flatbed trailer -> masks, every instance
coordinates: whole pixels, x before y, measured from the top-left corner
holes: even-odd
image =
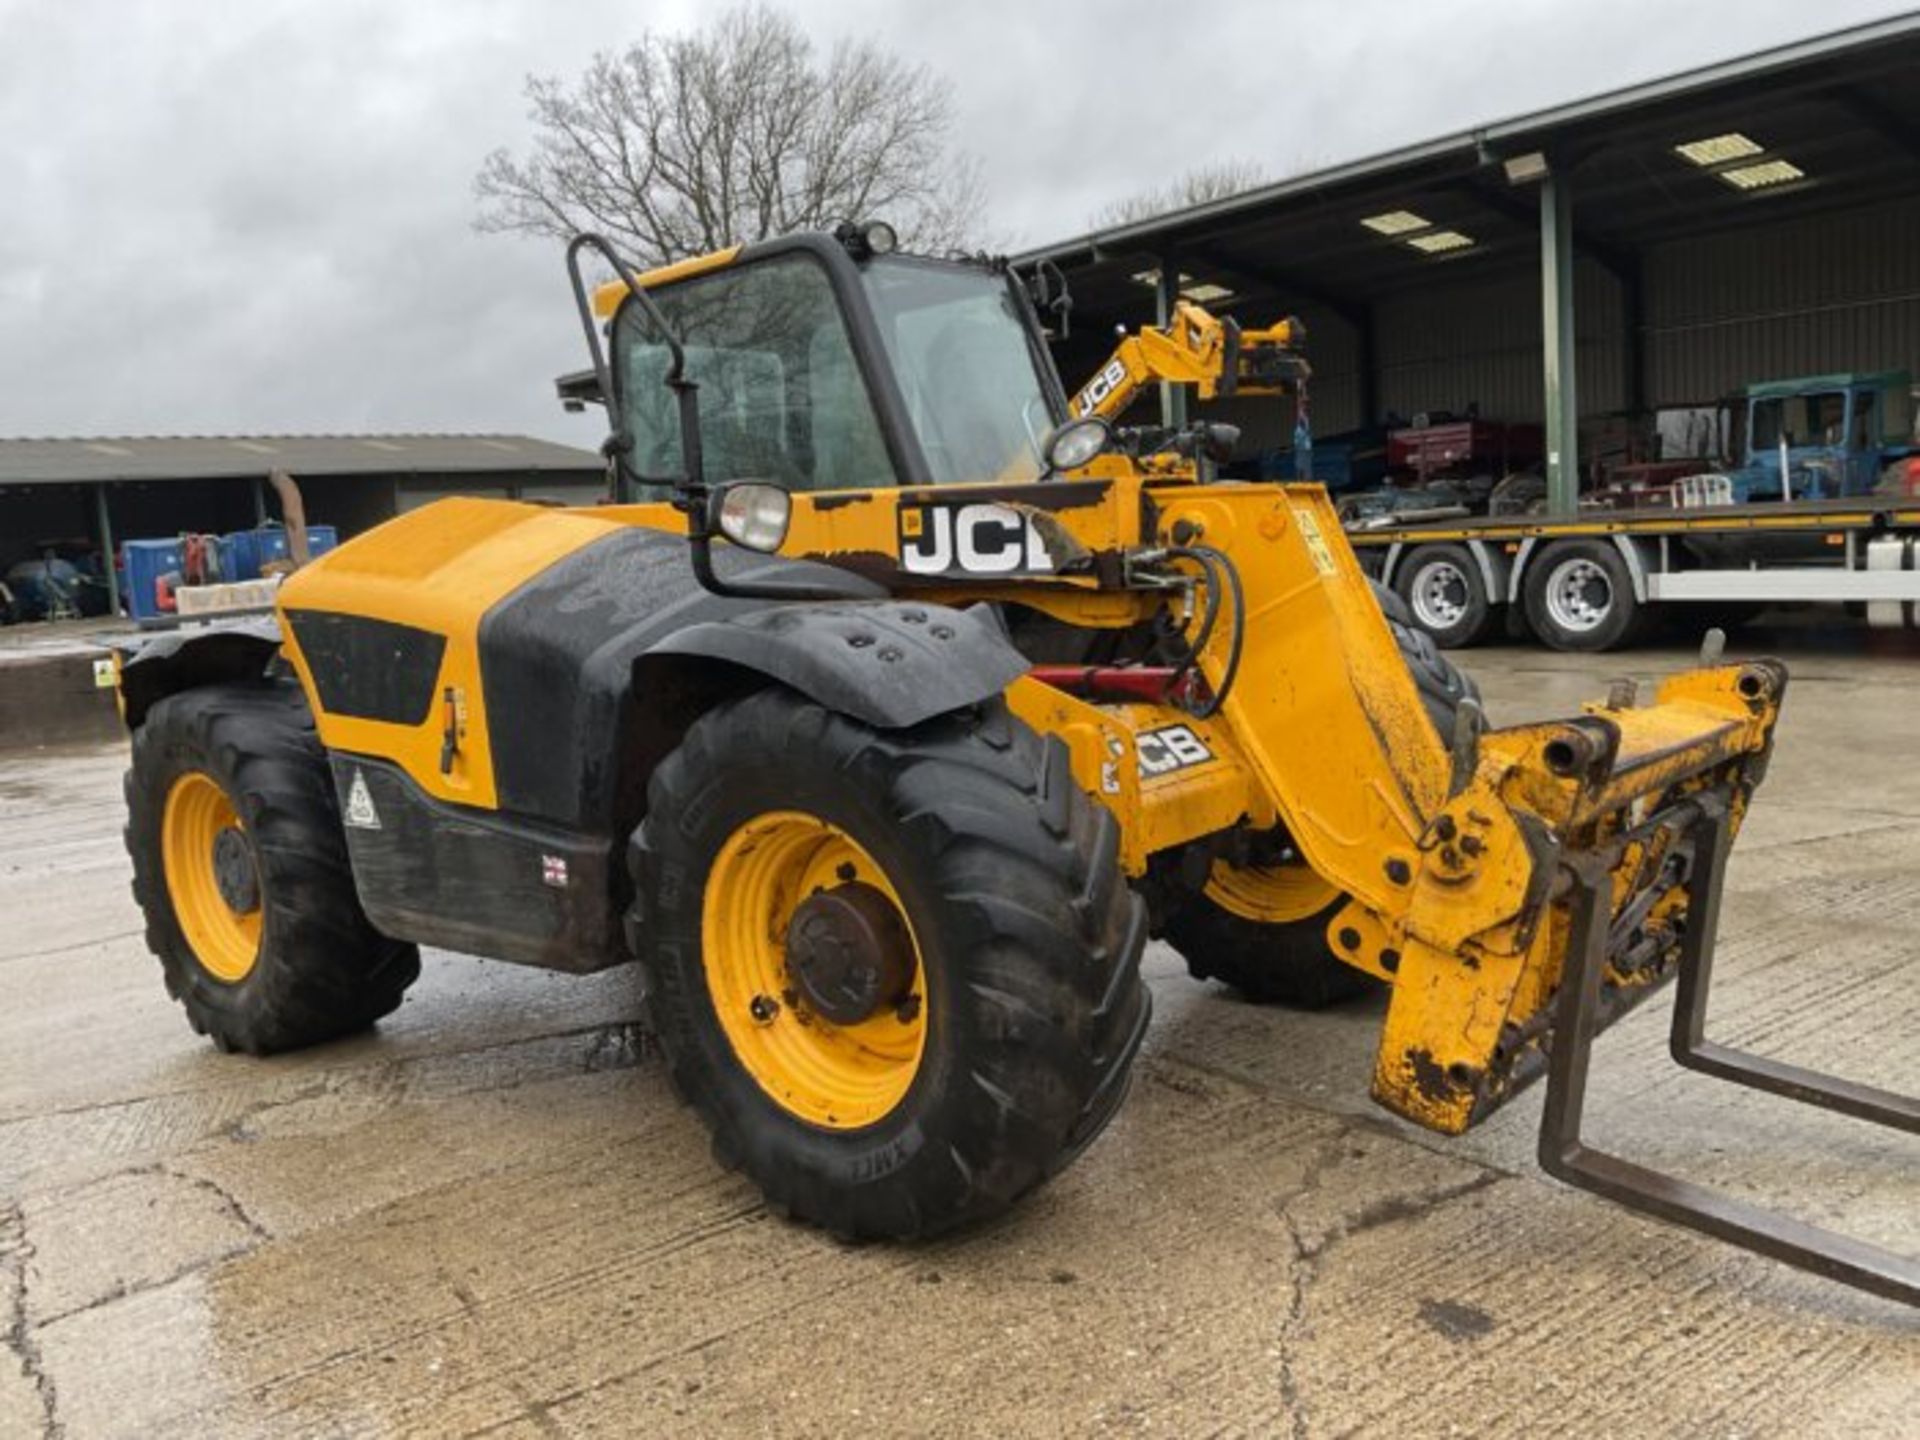
[[[1920,536],[1920,497],[1875,495],[1841,499],[1630,510],[1587,510],[1573,516],[1458,517],[1354,528],[1347,533],[1365,568],[1406,598],[1417,623],[1445,647],[1468,646],[1497,634],[1514,606],[1544,643],[1562,651],[1601,651],[1631,644],[1653,620],[1681,605],[1698,607],[1703,622],[1716,623],[1775,604],[1820,602],[1863,606],[1869,625],[1914,629],[1920,604],[1920,575],[1915,552]]]

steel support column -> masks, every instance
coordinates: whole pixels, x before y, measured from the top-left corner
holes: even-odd
[[[1565,177],[1550,173],[1540,185],[1541,284],[1543,324],[1543,368],[1549,513],[1570,516],[1578,509],[1577,389],[1575,371],[1575,321],[1571,197]]]
[[[115,563],[115,548],[109,513],[106,484],[96,484],[94,490],[96,516],[109,601],[109,615],[116,617],[120,614],[120,588]]]
[[[1160,254],[1156,287],[1156,323],[1163,327],[1171,322],[1179,297],[1180,274],[1177,258],[1171,249]],[[1181,427],[1186,423],[1186,395],[1184,387],[1162,381],[1159,387],[1161,424],[1170,427]]]

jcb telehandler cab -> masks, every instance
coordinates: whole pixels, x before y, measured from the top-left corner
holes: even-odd
[[[125,661],[120,694],[134,736],[127,837],[152,945],[192,1023],[222,1047],[264,1053],[352,1031],[391,1011],[417,972],[419,943],[578,972],[638,960],[651,1021],[679,1091],[776,1208],[852,1235],[925,1236],[1000,1211],[1066,1164],[1114,1115],[1149,1016],[1137,962],[1149,930],[1250,995],[1321,1004],[1370,983],[1392,987],[1371,1092],[1417,1125],[1459,1133],[1550,1070],[1541,1161],[1561,1178],[1884,1294],[1920,1298],[1915,1265],[1595,1153],[1579,1139],[1581,1097],[1593,1034],[1677,972],[1683,981],[1673,1049],[1684,1064],[1909,1129],[1913,1103],[1726,1050],[1700,1033],[1726,852],[1764,769],[1786,677],[1775,662],[1710,665],[1551,723],[1488,730],[1452,669],[1381,607],[1317,486],[1208,483],[1203,434],[1133,437],[1095,416],[1072,421],[1025,287],[1004,265],[899,256],[879,226],[736,248],[638,278],[596,237],[577,239],[568,256],[612,430],[617,503],[582,511],[453,498],[387,522],[288,578],[272,620],[167,638]],[[619,276],[590,294],[579,263],[593,251]]]

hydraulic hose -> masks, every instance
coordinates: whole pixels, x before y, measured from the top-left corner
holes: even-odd
[[[1170,546],[1165,553],[1171,558],[1186,559],[1200,566],[1208,575],[1209,603],[1200,631],[1192,645],[1190,665],[1195,665],[1212,637],[1216,622],[1223,609],[1223,595],[1231,599],[1232,623],[1227,658],[1219,682],[1209,699],[1199,706],[1188,708],[1196,718],[1205,719],[1217,714],[1231,690],[1237,676],[1244,645],[1246,614],[1243,584],[1236,565],[1227,554],[1210,545]]]

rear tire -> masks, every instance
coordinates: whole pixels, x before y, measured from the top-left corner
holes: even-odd
[[[1465,648],[1479,643],[1490,634],[1500,618],[1498,608],[1487,593],[1485,583],[1473,554],[1463,546],[1449,543],[1418,546],[1399,566],[1392,588],[1407,605],[1411,621],[1443,648]]]
[[[1558,540],[1529,562],[1523,586],[1527,617],[1537,636],[1550,647],[1564,652],[1596,653],[1632,644],[1643,632],[1653,612],[1636,600],[1626,562],[1616,547],[1605,540]]]
[[[1311,1010],[1323,1008],[1371,991],[1378,983],[1372,976],[1344,962],[1328,941],[1328,926],[1346,898],[1323,881],[1316,900],[1315,879],[1295,855],[1290,862],[1260,870],[1221,874],[1225,861],[1215,861],[1206,888],[1196,892],[1169,878],[1159,892],[1169,897],[1158,910],[1156,929],[1185,957],[1191,975],[1228,984],[1251,1001]],[[1374,581],[1375,595],[1443,745],[1450,745],[1462,701],[1480,699],[1477,685],[1438,649],[1432,637],[1416,625],[1403,597]],[[1270,918],[1257,918],[1264,907]]]
[[[145,914],[148,945],[161,962],[169,994],[184,1006],[190,1025],[221,1049],[264,1055],[310,1045],[362,1030],[395,1009],[420,970],[417,948],[377,933],[358,904],[330,769],[298,684],[284,681],[205,686],[166,697],[153,706],[132,738],[132,763],[124,782],[129,816],[123,837],[133,865],[133,895]]]
[[[879,731],[775,687],[708,711],[652,775],[648,811],[629,852],[636,894],[628,941],[648,969],[650,1018],[677,1090],[710,1128],[716,1158],[753,1180],[775,1210],[850,1237],[926,1237],[1000,1213],[1061,1168],[1102,1130],[1122,1100],[1151,1005],[1137,968],[1145,936],[1144,908],[1119,871],[1117,822],[1074,784],[1066,748],[1013,719],[1001,700],[900,731]],[[851,1091],[818,1079],[849,1037],[810,1000],[795,966],[791,908],[758,925],[765,886],[740,858],[767,866],[775,827],[797,823],[830,830],[843,885],[881,886],[897,904],[916,953],[911,992],[857,1021],[863,1053],[908,1066],[903,1078]],[[781,936],[755,963],[767,989],[745,1006],[732,968],[755,932]],[[823,896],[838,890],[797,860],[790,893]],[[921,1027],[918,1044],[895,1044],[892,1023]]]

